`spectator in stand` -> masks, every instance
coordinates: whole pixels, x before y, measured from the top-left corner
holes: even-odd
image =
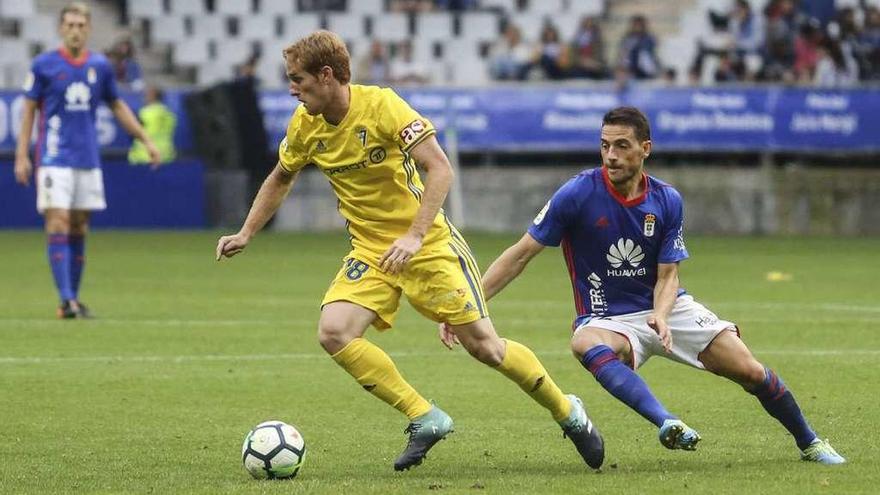
[[[736,0],[729,19],[729,28],[733,39],[735,55],[735,61],[742,69],[742,79],[750,81],[755,79],[763,63],[763,55],[765,44],[765,32],[766,28],[763,16],[754,12],[748,0]]]
[[[520,29],[514,24],[509,22],[505,27],[502,37],[491,46],[489,53],[490,73],[493,78],[499,80],[525,80],[530,67],[532,50],[522,38]]]
[[[144,89],[144,84],[142,70],[135,58],[135,52],[133,43],[130,38],[126,37],[119,40],[107,51],[106,55],[111,63],[117,84],[120,88],[140,91]]]
[[[880,79],[880,11],[876,8],[870,8],[866,11],[864,31],[859,35],[860,46],[862,46],[865,64],[862,78],[868,80],[876,80]]]
[[[799,82],[806,83],[813,81],[816,65],[819,59],[819,50],[825,36],[820,24],[817,20],[811,19],[802,25],[799,34],[795,40],[794,47],[795,58],[794,59],[794,73],[795,77]]]
[[[766,54],[764,66],[761,72],[761,79],[768,81],[775,81],[794,82],[793,68],[794,64],[794,41],[797,34],[798,21],[795,6],[793,0],[771,0],[765,9],[766,25]]]
[[[549,20],[544,23],[533,59],[533,63],[540,67],[545,78],[553,80],[558,80],[566,77],[569,64],[569,58],[568,47],[561,41],[559,33],[556,27]]]
[[[711,30],[697,39],[697,52],[691,66],[695,71],[696,84],[718,82],[718,74],[714,72],[715,66],[704,62],[708,59],[721,65],[721,57],[726,57],[728,65],[732,63],[729,56],[734,44],[734,40],[730,30],[730,19],[728,15],[709,9],[708,18]],[[710,69],[713,73],[702,73]],[[726,80],[726,76],[721,78]]]
[[[571,77],[579,77],[593,79],[604,79],[608,77],[608,72],[604,52],[604,45],[601,30],[596,18],[591,16],[584,16],[581,20],[572,42],[572,67],[570,73]]]
[[[430,73],[424,64],[414,59],[412,51],[412,44],[409,39],[398,44],[396,52],[390,63],[390,78],[392,83],[397,84],[425,84],[430,82]]]
[[[734,46],[739,55],[748,54],[758,54],[763,50],[765,42],[765,25],[764,18],[753,11],[748,0],[736,0],[733,9],[730,14],[729,28],[734,38]]]
[[[718,56],[718,65],[715,69],[713,77],[714,82],[722,84],[729,83],[735,83],[743,79],[742,69],[742,65],[738,64],[733,54],[729,52],[724,52]]]
[[[839,10],[834,20],[828,26],[828,30],[829,36],[838,41],[845,58],[854,60],[860,69],[860,73],[867,75],[870,71],[870,48],[865,43],[864,32],[859,26],[860,22],[857,22],[855,10],[848,7]],[[869,13],[866,12],[865,22],[866,28],[869,21]]]
[[[623,68],[628,76],[639,80],[656,78],[661,73],[661,65],[656,53],[657,42],[654,36],[650,33],[646,17],[640,15],[633,15],[630,20],[629,30],[621,41],[619,52],[620,56],[618,65]]]
[[[390,77],[390,66],[385,46],[380,40],[372,40],[369,51],[359,60],[356,73],[360,84],[369,85],[384,85],[388,84]]]
[[[858,83],[859,75],[857,64],[853,58],[846,56],[839,41],[829,38],[825,38],[820,47],[813,81],[814,85],[821,87],[852,87]]]

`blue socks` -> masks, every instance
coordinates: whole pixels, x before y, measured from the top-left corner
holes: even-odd
[[[609,393],[659,427],[667,419],[677,419],[664,408],[653,395],[645,382],[631,369],[621,362],[610,348],[604,345],[599,345],[587,350],[580,362]],[[766,411],[786,428],[795,439],[798,447],[804,451],[817,437],[805,419],[792,393],[788,391],[783,382],[773,371],[765,367],[765,379],[763,383],[749,392],[756,396]]]
[[[68,238],[71,256],[70,272],[71,286],[73,294],[73,299],[78,300],[78,293],[85,262],[85,236],[81,235],[71,234]]]
[[[788,391],[783,382],[773,371],[765,367],[765,379],[763,383],[749,392],[756,396],[766,411],[780,422],[794,437],[798,447],[802,450],[808,447],[817,436],[805,419],[792,393]]]
[[[62,302],[65,301],[75,299],[74,291],[71,282],[71,248],[68,234],[49,234],[47,240],[47,255],[57,291]]]
[[[581,363],[608,392],[647,419],[659,428],[666,419],[678,419],[666,410],[653,395],[645,382],[631,369],[619,360],[615,353],[607,345],[598,345],[588,350],[581,359]]]
[[[47,240],[47,254],[55,285],[61,301],[78,300],[78,292],[85,261],[85,239],[84,235],[49,234]]]

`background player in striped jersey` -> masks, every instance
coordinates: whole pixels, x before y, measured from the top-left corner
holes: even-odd
[[[758,362],[740,338],[736,324],[722,320],[687,294],[679,285],[678,263],[689,256],[683,240],[683,208],[680,194],[671,186],[644,173],[644,161],[652,151],[648,119],[636,108],[620,107],[605,114],[601,134],[602,167],[584,171],[561,187],[537,216],[526,234],[493,262],[483,277],[486,298],[490,299],[521,273],[530,260],[547,246],[561,245],[573,286],[577,316],[573,324],[572,353],[605,389],[658,427],[660,442],[669,449],[694,450],[701,436],[661,405],[635,370],[655,354],[729,378],[757,397],[764,408],[792,434],[804,460],[835,465],[846,461],[810,428],[793,396],[775,372]],[[441,340],[450,348],[455,342],[455,336],[441,327]]]
[[[30,141],[36,110],[40,111],[39,136],[36,145],[37,177],[37,208],[44,216],[48,247],[48,259],[61,303],[57,312],[60,318],[90,317],[90,312],[79,299],[79,288],[85,262],[85,239],[88,229],[91,211],[106,209],[96,125],[96,110],[101,101],[105,101],[127,132],[143,142],[154,166],[159,164],[159,152],[126,103],[119,97],[110,63],[103,55],[89,52],[86,46],[91,29],[89,8],[84,4],[75,2],[64,7],[60,12],[59,29],[63,44],[59,49],[44,53],[35,58],[26,81],[22,123],[17,143],[14,171],[17,182],[29,186],[33,167],[29,155]]]
[[[435,321],[447,323],[473,357],[501,372],[551,413],[589,466],[599,468],[605,456],[601,438],[577,396],[564,396],[532,351],[516,342],[499,338],[487,314],[478,267],[466,242],[440,209],[451,183],[452,169],[436,138],[433,126],[390,89],[350,84],[350,57],[343,41],[335,34],[320,30],[284,49],[291,94],[300,101],[279,148],[279,161],[262,186],[239,233],[218,239],[216,259],[240,253],[280,206],[301,170],[311,163],[326,175],[338,199],[339,211],[346,221],[352,246],[322,302],[318,336],[323,349],[365,389],[410,418],[408,446],[393,465],[399,471],[421,463],[429,448],[453,430],[452,418],[429,402],[402,378],[388,354],[363,337],[370,324],[380,330],[392,327],[402,293],[421,314]],[[427,172],[427,183],[421,180],[417,166]]]

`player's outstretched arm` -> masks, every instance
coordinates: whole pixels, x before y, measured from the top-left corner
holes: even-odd
[[[216,257],[218,261],[223,257],[231,257],[244,250],[250,240],[266,223],[276,212],[290,191],[300,171],[293,173],[286,171],[279,162],[274,169],[264,181],[254,200],[253,204],[243,225],[239,232],[233,235],[224,236],[219,239],[216,250]]]
[[[35,114],[37,107],[37,101],[28,98],[24,98],[24,106],[22,112],[22,117],[21,128],[17,140],[14,168],[15,181],[25,186],[29,185],[33,168],[29,153],[31,134],[35,118]]]
[[[454,175],[448,159],[434,136],[430,136],[412,148],[410,154],[415,160],[427,173],[424,192],[421,200],[421,204],[406,234],[394,242],[379,260],[379,265],[382,270],[392,273],[399,272],[420,249],[422,245],[422,241],[431,226],[445,199],[450,187]]]
[[[658,268],[657,281],[654,288],[653,299],[654,307],[653,312],[649,317],[647,323],[657,333],[666,352],[671,352],[672,338],[666,320],[674,305],[677,297],[679,286],[678,267],[678,263],[659,263]]]
[[[520,274],[533,257],[542,251],[545,246],[536,241],[529,233],[525,233],[519,241],[505,250],[489,267],[482,276],[482,283],[485,297],[487,301],[498,293]]]
[[[118,98],[111,103],[110,107],[114,115],[126,131],[133,137],[141,141],[144,145],[149,155],[153,170],[160,165],[161,159],[160,152],[146,132],[128,105],[120,98]]]

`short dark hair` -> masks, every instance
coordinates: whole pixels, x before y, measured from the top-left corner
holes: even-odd
[[[602,123],[603,127],[606,125],[619,125],[629,127],[633,129],[635,137],[640,143],[651,139],[650,132],[650,125],[646,116],[638,109],[634,107],[618,107],[611,110],[604,115]]]

